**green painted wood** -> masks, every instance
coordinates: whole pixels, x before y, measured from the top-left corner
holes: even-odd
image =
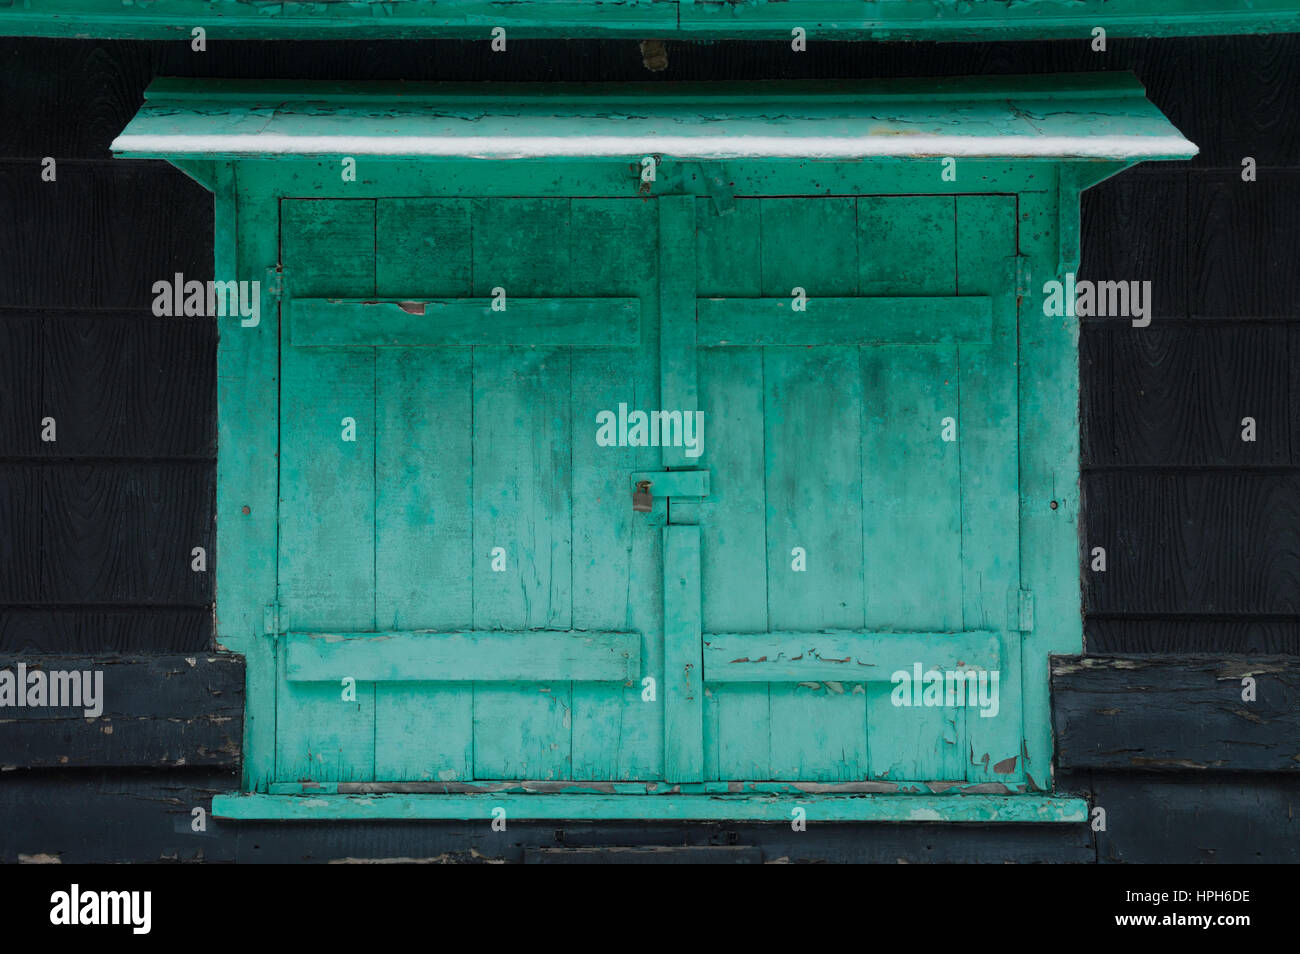
[[[261,288],[260,322],[247,328],[234,316],[218,321],[217,385],[219,454],[217,459],[215,597],[220,609],[214,616],[216,647],[246,656],[246,683],[241,785],[248,791],[262,790],[275,776],[276,663],[274,642],[264,635],[264,607],[276,599],[277,578],[276,551],[279,391],[278,387],[279,307],[265,283]],[[266,270],[278,262],[278,201],[248,189],[248,176],[240,176],[232,163],[215,164],[217,187],[214,197],[214,279],[265,281]]]
[[[1020,421],[1020,519],[1023,587],[1035,596],[1035,629],[1023,638],[1023,698],[1025,733],[1024,759],[1027,785],[1032,790],[1050,790],[1053,786],[1050,688],[1040,674],[1049,671],[1050,654],[1077,654],[1083,651],[1079,562],[1079,399],[1078,322],[1043,315],[1043,283],[1052,278],[1064,281],[1064,274],[1052,272],[1060,260],[1052,225],[1063,215],[1078,217],[1078,195],[1066,187],[1060,190],[1020,197],[1022,252],[1028,262],[1022,291]]]
[[[939,670],[966,672],[997,669],[1001,663],[999,634],[988,632],[945,633],[828,631],[824,632],[773,632],[761,634],[706,634],[703,642],[704,682],[799,682],[803,681],[888,682],[896,671],[912,672],[914,664],[923,660],[924,671]]]
[[[659,304],[660,316],[659,339],[660,374],[659,410],[687,413],[698,410],[698,382],[695,344],[696,328],[694,274],[695,242],[695,199],[689,196],[669,196],[657,200],[659,215]],[[695,461],[687,457],[684,446],[666,446],[661,449],[661,461],[664,468],[693,466]]]
[[[331,299],[294,300],[290,305],[291,343],[297,347],[413,347],[520,346],[553,347],[568,346],[630,348],[640,344],[640,302],[634,299],[514,299],[507,299],[505,310],[494,310],[490,300],[371,301]]]
[[[640,635],[635,633],[596,632],[490,631],[430,633],[410,632],[350,633],[285,633],[286,677],[291,682],[335,682],[345,674],[366,682],[558,681],[632,681],[640,676]]]
[[[447,38],[490,40],[490,27],[500,25],[513,37],[680,36],[698,38],[789,38],[792,25],[802,25],[813,38],[964,41],[977,32],[987,40],[1014,40],[1087,38],[1092,24],[1101,22],[1111,36],[1184,36],[1300,31],[1300,7],[1292,0],[1072,0],[1045,0],[1017,5],[983,2],[960,8],[950,0],[799,0],[782,3],[760,0],[732,10],[725,5],[675,0],[640,0],[628,4],[598,0],[534,0],[503,8],[486,0],[461,0],[435,5],[418,0],[396,0],[317,3],[292,1],[254,10],[239,0],[158,0],[148,5],[107,6],[95,0],[28,0],[20,7],[0,9],[0,35],[105,37],[119,39],[190,39],[189,24],[204,23],[213,39]]]
[[[888,193],[929,193],[951,195],[971,193],[1042,191],[1046,185],[1043,174],[1061,160],[963,159],[959,181],[943,181],[939,159],[868,159],[852,162],[757,158],[752,161],[725,164],[730,189],[736,197],[779,195],[872,195]],[[243,164],[247,173],[254,173],[257,191],[276,195],[374,199],[381,202],[419,202],[436,198],[473,204],[474,199],[517,197],[521,190],[515,177],[500,175],[500,164],[470,159],[437,160],[432,175],[426,163],[374,156],[358,164],[356,182],[341,182],[339,159],[298,156]],[[529,175],[527,193],[533,197],[568,198],[574,195],[628,199],[645,197],[638,169],[628,158],[559,163],[520,159],[515,165]],[[690,194],[709,198],[700,163],[663,157],[648,193],[652,197]],[[1088,166],[1115,164],[1089,159],[1072,164]],[[392,296],[405,297],[408,289],[396,289]],[[472,263],[466,257],[461,267],[467,271]]]
[[[563,348],[475,348],[473,372],[473,521],[474,629],[540,630],[572,628],[572,460],[571,353]],[[513,199],[473,202],[472,294],[488,296],[494,286],[506,289],[507,296],[542,297],[570,294],[569,199]],[[571,683],[566,681],[477,684],[474,690],[474,771],[476,777],[571,778]],[[506,569],[493,570],[493,552],[499,549]]]
[[[1077,402],[1076,331],[1067,321],[1026,334],[1015,315],[1016,252],[1038,288],[1073,240],[1052,166],[962,161],[959,184],[944,184],[933,161],[727,164],[736,195],[726,216],[683,164],[665,160],[647,202],[627,162],[572,169],[521,162],[508,177],[448,159],[435,175],[380,160],[361,162],[362,182],[338,185],[337,166],[306,160],[240,165],[236,193],[254,218],[250,230],[224,226],[259,257],[276,262],[276,190],[320,197],[282,203],[287,300],[440,301],[486,298],[499,284],[512,300],[594,298],[637,303],[640,335],[618,347],[521,347],[505,333],[494,346],[284,349],[281,455],[289,493],[281,515],[282,546],[308,540],[282,568],[279,631],[345,633],[376,644],[374,632],[494,632],[503,641],[480,661],[509,660],[520,641],[561,631],[637,634],[642,674],[656,679],[658,700],[633,681],[572,683],[572,673],[501,669],[508,681],[359,682],[359,703],[341,706],[337,686],[289,679],[295,637],[263,636],[257,612],[270,600],[244,592],[250,655],[250,719],[246,787],[380,794],[388,784],[460,798],[472,784],[572,798],[606,792],[600,785],[664,785],[678,742],[668,723],[671,663],[661,636],[688,630],[664,619],[672,582],[669,533],[699,533],[696,579],[698,628],[753,651],[774,631],[796,637],[898,633],[886,650],[932,667],[943,633],[984,631],[1003,677],[1002,717],[891,705],[889,680],[831,678],[831,669],[700,685],[698,775],[722,788],[676,791],[715,795],[739,785],[859,786],[854,793],[1035,790],[1050,786],[1051,740],[1045,654],[1077,651],[1076,448],[1054,428]],[[814,320],[829,299],[972,300],[988,302],[988,334],[976,337],[949,329],[926,344],[870,344]],[[650,409],[692,389],[707,421],[704,457],[661,471],[660,448],[594,447],[594,413],[620,404]],[[778,314],[795,283],[811,295],[797,338],[773,321],[759,344],[709,347],[710,300],[769,299]],[[359,460],[333,455],[315,417],[370,398]],[[359,624],[299,620],[313,586],[328,598],[355,569],[349,608]],[[628,498],[637,473],[665,481],[654,514],[633,514]],[[794,533],[832,561],[795,574],[782,538]],[[1022,586],[1038,600],[1037,629],[1021,634],[1009,608]],[[1117,163],[1087,163],[1063,178],[1066,202]],[[502,574],[491,570],[491,536],[518,541]],[[246,400],[246,367],[233,364],[229,402]],[[936,441],[936,421],[956,417],[959,441]],[[225,469],[229,489],[256,491],[256,481]],[[250,434],[268,426],[262,406],[245,410]],[[250,580],[269,561],[249,553]],[[308,551],[325,572],[310,578]]]
[[[269,794],[282,795],[471,795],[482,794],[533,795],[564,794],[582,795],[603,794],[626,796],[649,795],[690,795],[694,796],[770,794],[803,795],[1007,795],[1016,793],[1007,787],[986,783],[972,784],[941,781],[924,782],[860,781],[832,782],[780,781],[709,781],[697,783],[674,783],[662,781],[573,780],[504,780],[481,779],[468,782],[440,781],[384,782],[318,782],[309,780],[269,785]]]
[[[763,454],[764,386],[761,350],[754,348],[702,349],[699,354],[700,398],[710,435],[701,461],[717,476],[700,508],[702,621],[706,632],[765,632],[769,629],[766,526],[766,485]],[[770,779],[770,695],[768,683],[706,685],[704,714],[706,763],[709,779]],[[697,199],[697,285],[701,296],[756,296],[762,293],[759,263],[759,203],[739,200],[729,215],[717,216],[709,199]]]
[[[1000,683],[1008,689],[996,717],[967,719],[967,780],[1012,782],[1023,779],[1023,741],[1021,699],[1020,636],[1007,608],[1020,586],[1018,404],[1018,360],[1019,318],[1016,295],[1018,228],[1015,196],[963,196],[956,199],[958,294],[994,294],[994,335],[989,345],[963,345],[959,350],[961,390],[958,423],[962,456],[962,579],[964,627],[997,629],[1004,637]]]
[[[677,783],[703,780],[703,696],[701,644],[700,563],[700,532],[697,526],[669,526],[664,528],[664,641],[665,675],[663,688],[665,741],[664,760],[664,778]]]
[[[1106,72],[1040,77],[974,77],[943,81],[887,80],[853,84],[818,82],[733,86],[637,84],[606,88],[540,84],[496,90],[443,84],[278,84],[255,81],[170,81],[150,87],[143,107],[111,147],[116,155],[140,158],[262,158],[312,156],[391,157],[510,159],[635,160],[651,154],[689,160],[769,158],[1067,157],[1128,160],[1190,158],[1197,151],[1146,98],[1133,75]]]
[[[375,352],[376,380],[375,516],[376,627],[388,630],[454,631],[472,624],[472,574],[466,571],[472,552],[472,352],[468,350],[384,349]],[[442,682],[434,684],[375,683],[375,777],[379,779],[461,781],[473,778],[473,684]],[[375,293],[380,296],[430,295],[464,298],[470,294],[469,204],[463,200],[403,199],[376,202]]]
[[[705,469],[695,471],[634,471],[628,479],[629,491],[635,490],[640,482],[648,482],[651,493],[656,496],[669,497],[708,497],[710,485],[710,472]]]
[[[991,323],[990,300],[982,296],[930,298],[842,297],[815,297],[805,303],[805,311],[793,312],[790,297],[780,298],[705,298],[698,301],[698,338],[700,347],[926,344],[973,343],[988,341]]]
[[[643,679],[663,682],[661,532],[630,509],[632,485],[617,478],[658,464],[657,447],[599,447],[594,438],[595,415],[625,402],[630,408],[650,408],[657,385],[652,342],[657,340],[658,214],[656,203],[637,198],[573,200],[569,241],[573,295],[634,296],[642,302],[642,338],[626,349],[575,348],[571,353],[573,410],[573,625],[585,629],[627,629],[638,633],[641,669],[621,685],[575,683],[572,690],[573,777],[580,779],[654,779],[662,776],[664,731],[662,703],[643,699]]]
[[[287,323],[282,323],[279,540],[278,557],[279,628],[369,630],[375,626],[375,367],[373,351],[288,351]],[[341,672],[332,685],[288,682],[283,644],[279,648],[275,772],[277,779],[373,779],[375,687],[359,678],[349,694],[340,680],[355,674]],[[353,293],[374,294],[374,202],[321,201],[286,201],[281,204],[281,256],[287,297]]]
[[[253,795],[217,795],[211,811],[217,818],[251,820],[408,819],[492,819],[493,808],[505,808],[507,820],[580,818],[610,820],[634,820],[650,817],[666,820],[710,820],[790,822],[793,808],[804,808],[808,822],[857,821],[1019,823],[1081,823],[1087,821],[1088,803],[1083,799],[1063,796],[927,795],[752,795],[730,796],[655,795],[492,794],[486,795],[365,795],[351,796]]]
[[[962,629],[961,566],[961,445],[942,441],[942,421],[958,415],[958,350],[950,345],[931,347],[886,346],[859,350],[866,402],[863,415],[862,510],[867,623],[871,629],[914,628],[948,633]],[[956,295],[955,201],[951,196],[870,196],[857,199],[859,284],[865,294]],[[872,681],[866,684],[872,779],[964,778],[965,709],[899,707],[893,703],[893,685]],[[905,460],[909,466],[878,466],[881,461]],[[915,660],[930,662],[927,652]]]
[[[860,490],[862,387],[855,348],[810,339],[818,348],[767,347],[763,349],[764,425],[761,436],[764,458],[769,629],[775,631],[861,628],[864,623],[861,522],[855,506]],[[865,686],[855,680],[774,680],[770,688],[770,778],[832,781],[864,778],[869,765]],[[824,298],[853,295],[857,293],[856,200],[851,197],[760,200],[762,295],[774,297],[801,287],[814,304]],[[819,228],[838,239],[818,244],[807,241],[809,230]],[[804,569],[796,570],[796,553],[803,553]]]

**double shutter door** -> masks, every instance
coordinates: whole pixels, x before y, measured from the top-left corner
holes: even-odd
[[[1016,201],[1014,195],[741,198],[723,215],[708,198],[415,198],[281,201],[281,324],[276,780],[428,786],[433,791],[506,783],[544,785],[642,783],[832,783],[886,791],[908,782],[1022,782],[1021,748],[1017,435]],[[996,715],[987,706],[901,705],[895,673],[935,670],[998,674]],[[649,481],[649,512],[632,509],[637,482]]]

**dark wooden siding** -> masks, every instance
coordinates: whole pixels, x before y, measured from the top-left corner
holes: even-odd
[[[3,861],[45,852],[70,860],[322,860],[345,857],[545,858],[534,850],[565,844],[760,845],[763,858],[867,860],[1295,860],[1294,804],[1300,781],[1279,762],[1177,768],[1195,752],[1207,677],[1190,656],[1269,655],[1294,699],[1296,654],[1300,654],[1300,200],[1300,36],[1111,41],[1109,53],[1094,53],[1087,42],[968,44],[818,44],[798,55],[784,43],[669,43],[669,70],[648,75],[633,42],[511,42],[508,54],[492,54],[485,42],[227,43],[194,54],[185,43],[0,40],[0,221],[19,225],[0,231],[0,650],[8,658],[108,656],[138,675],[212,649],[212,575],[189,571],[190,549],[212,544],[215,437],[215,329],[210,321],[152,318],[149,285],[178,271],[199,280],[211,275],[212,202],[207,192],[165,163],[111,161],[107,146],[133,114],[154,75],[593,81],[897,76],[1134,69],[1154,101],[1203,152],[1192,162],[1140,166],[1085,195],[1081,277],[1152,280],[1156,319],[1144,330],[1116,321],[1085,321],[1081,338],[1085,547],[1106,547],[1107,573],[1084,571],[1086,651],[1107,656],[1137,654],[1149,694],[1119,723],[1089,718],[1089,706],[1104,694],[1131,692],[1130,669],[1092,664],[1054,682],[1064,784],[1108,808],[1108,830],[1095,835],[1082,826],[937,830],[930,826],[852,826],[823,835],[731,826],[568,826],[525,826],[498,843],[480,825],[315,827],[215,824],[206,836],[188,832],[188,809],[235,785],[235,777],[167,758],[187,745],[221,753],[222,736],[138,729],[108,768],[66,767],[90,737],[28,727],[0,743],[9,772],[0,781],[0,828],[25,833],[3,845]],[[225,726],[234,685],[214,696],[212,675],[178,681],[163,710],[140,699],[139,713]],[[1169,763],[1158,772],[1097,757],[1115,731]],[[1254,746],[1253,730],[1221,714],[1217,738]],[[121,824],[79,829],[91,803]],[[40,442],[41,417],[58,419],[58,444]],[[58,183],[40,182],[41,157],[57,158]],[[1240,441],[1240,419],[1256,418],[1258,441]],[[1258,182],[1241,182],[1242,157],[1258,161]],[[1269,723],[1283,744],[1293,722]],[[206,764],[227,766],[229,749]]]

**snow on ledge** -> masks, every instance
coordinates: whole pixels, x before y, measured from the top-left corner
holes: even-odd
[[[371,156],[512,159],[556,157],[575,158],[611,158],[654,154],[688,160],[762,158],[856,159],[925,157],[1133,159],[1195,155],[1199,149],[1181,135],[985,136],[920,134],[848,136],[696,136],[692,135],[484,136],[396,136],[294,135],[278,133],[220,134],[150,134],[120,134],[111,145],[113,153],[206,157]]]

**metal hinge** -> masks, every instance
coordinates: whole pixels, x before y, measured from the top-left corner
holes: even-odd
[[[280,622],[280,605],[278,601],[268,604],[264,608],[264,635],[277,636],[281,633]]]
[[[267,267],[264,285],[264,291],[269,297],[278,302],[283,298],[283,283],[284,269],[279,265]]]
[[[1031,632],[1034,628],[1034,597],[1032,592],[1014,588],[1009,592],[1008,607],[1008,628],[1014,631]]]
[[[1022,255],[1016,257],[1016,272],[1015,276],[1016,288],[1016,294],[1019,297],[1027,295],[1031,292],[1031,278],[1030,261],[1028,257]]]

